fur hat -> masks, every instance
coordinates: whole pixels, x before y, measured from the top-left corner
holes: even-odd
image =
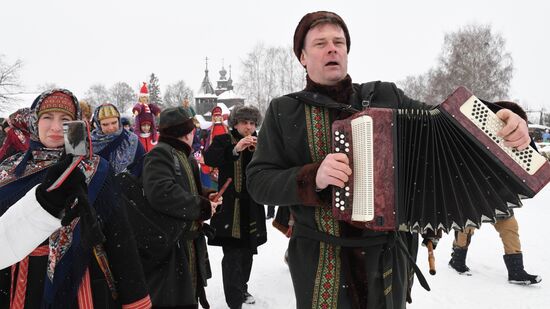
[[[304,47],[305,38],[310,29],[320,24],[328,23],[337,25],[341,27],[344,33],[346,39],[347,51],[349,54],[351,44],[349,32],[347,27],[345,23],[341,17],[335,13],[327,11],[317,11],[304,15],[295,29],[293,50],[299,61]]]
[[[42,114],[49,112],[63,112],[71,116],[74,120],[76,117],[76,109],[75,105],[71,96],[61,91],[57,91],[44,98],[40,106],[37,115],[39,119]]]
[[[247,120],[255,122],[256,126],[260,125],[262,120],[262,116],[257,108],[253,106],[235,105],[229,117],[229,126],[234,127],[239,121],[243,120]]]
[[[165,109],[160,113],[159,126],[159,130],[161,135],[168,136],[176,138],[186,135],[195,129],[195,126],[192,115],[184,108],[181,106],[176,107],[170,107]]]

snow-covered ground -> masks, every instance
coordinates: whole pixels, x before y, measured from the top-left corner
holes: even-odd
[[[413,302],[407,308],[435,308],[456,309],[460,308],[483,309],[539,309],[550,308],[550,246],[548,229],[550,217],[550,186],[546,186],[535,198],[524,202],[524,208],[516,210],[516,216],[519,223],[525,267],[528,272],[542,276],[543,281],[537,285],[527,286],[512,285],[507,282],[507,273],[502,256],[503,248],[498,234],[490,224],[485,224],[475,233],[468,253],[467,264],[472,270],[473,276],[460,276],[447,266],[450,256],[452,239],[451,235],[444,235],[435,251],[436,257],[437,275],[431,276],[428,272],[426,249],[421,248],[418,258],[418,263],[433,290],[427,293],[416,283],[413,289]],[[272,309],[295,308],[294,294],[288,269],[282,258],[288,241],[280,232],[271,227],[271,219],[268,223],[268,242],[259,249],[259,253],[255,258],[248,290],[256,299],[256,305],[244,305],[243,308]],[[208,281],[207,293],[212,309],[227,308],[224,299],[221,272],[222,250],[218,247],[209,247],[209,251],[213,273],[213,278]]]

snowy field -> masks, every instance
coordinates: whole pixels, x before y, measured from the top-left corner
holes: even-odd
[[[475,233],[468,253],[467,264],[472,269],[472,276],[460,276],[447,266],[451,251],[452,238],[449,234],[443,237],[435,251],[437,272],[435,276],[428,275],[427,254],[425,248],[421,248],[418,258],[418,263],[433,291],[427,292],[416,283],[413,289],[413,303],[406,308],[485,309],[539,309],[550,308],[550,250],[549,233],[545,228],[549,225],[550,215],[550,186],[546,186],[535,198],[524,202],[524,208],[516,210],[516,216],[520,226],[520,234],[524,256],[524,262],[527,272],[540,275],[544,280],[537,285],[527,286],[512,285],[507,282],[507,273],[502,256],[504,252],[499,236],[490,224],[486,224]],[[282,259],[288,240],[279,232],[272,227],[268,220],[268,242],[259,248],[259,253],[255,258],[248,290],[256,299],[256,305],[243,305],[243,308],[274,309],[295,308],[294,294],[288,268]],[[218,247],[209,247],[213,278],[208,281],[207,293],[212,309],[227,308],[224,299],[221,272],[222,250]]]

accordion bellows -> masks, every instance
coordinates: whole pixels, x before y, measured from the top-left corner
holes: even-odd
[[[550,164],[534,148],[519,151],[503,145],[503,140],[495,134],[505,125],[488,107],[464,88],[460,87],[441,104],[429,109],[405,109],[370,108],[333,123],[333,152],[347,153],[353,172],[351,178],[344,188],[333,187],[333,213],[337,219],[346,221],[358,227],[381,231],[401,230],[424,233],[428,230],[442,230],[448,233],[451,229],[462,230],[466,227],[479,227],[482,222],[495,222],[497,216],[509,214],[509,208],[522,206],[521,199],[533,197],[550,181]]]

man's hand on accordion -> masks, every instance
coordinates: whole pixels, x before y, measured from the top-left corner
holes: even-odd
[[[326,188],[327,186],[332,185],[337,186],[342,188],[349,179],[352,172],[351,168],[349,166],[349,160],[346,154],[340,153],[331,153],[333,154],[328,154],[322,162],[317,172],[315,181],[317,189],[321,190]]]
[[[527,148],[531,140],[528,131],[527,123],[520,116],[508,109],[500,109],[496,114],[499,118],[505,122],[505,126],[496,134],[502,137],[505,141],[504,145],[509,147],[513,147],[519,150]]]

